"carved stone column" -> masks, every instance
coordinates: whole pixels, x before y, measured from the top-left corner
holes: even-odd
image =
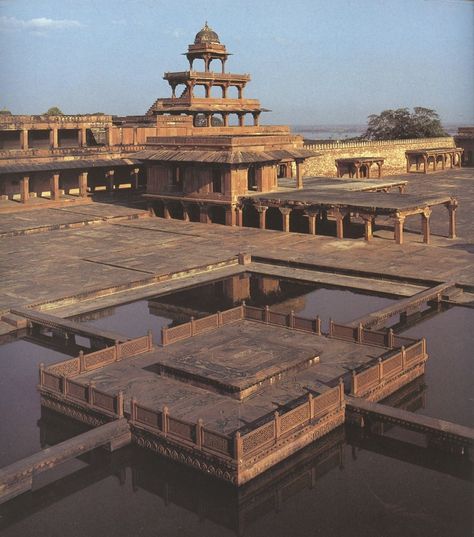
[[[21,203],[26,203],[29,199],[29,176],[24,175],[20,181],[20,195]]]
[[[317,233],[317,222],[318,212],[309,211],[305,211],[306,215],[308,216],[309,228],[309,234],[316,235]]]
[[[303,185],[302,166],[302,162],[297,160],[296,163],[296,176],[297,188],[299,189],[303,189]]]
[[[336,220],[336,234],[337,238],[342,239],[344,238],[344,232],[343,228],[344,216],[340,211],[337,210],[333,212]]]
[[[256,207],[259,214],[259,228],[262,229],[266,229],[266,212],[268,208],[269,207],[263,206],[260,206]]]
[[[51,128],[49,132],[49,139],[50,147],[53,149],[58,148],[58,129],[56,128]]]
[[[293,209],[284,207],[280,207],[279,209],[282,214],[283,220],[283,231],[285,232],[289,232],[290,230],[290,215],[292,210]]]
[[[243,227],[243,207],[239,205],[236,208],[236,225],[240,227]]]
[[[132,188],[136,190],[139,188],[139,173],[140,169],[138,168],[135,168],[130,171],[131,179]]]
[[[59,173],[53,173],[51,176],[50,181],[51,199],[56,201],[60,199],[59,190]]]
[[[227,226],[235,226],[236,224],[236,209],[235,205],[231,205],[225,208],[225,222]]]
[[[21,148],[23,150],[27,150],[29,149],[28,136],[28,129],[22,129],[20,134]]]
[[[431,243],[430,242],[430,221],[431,209],[427,208],[421,214],[422,225],[423,241],[423,242],[427,244]]]
[[[114,170],[108,170],[105,175],[106,179],[106,191],[109,192],[113,192],[114,190]]]
[[[401,213],[397,213],[394,218],[394,237],[397,244],[403,244],[403,225],[405,220],[405,216],[400,214]]]
[[[87,186],[88,172],[84,171],[79,174],[79,196],[82,197],[86,197],[87,195]]]
[[[451,202],[447,206],[449,213],[449,238],[453,238],[452,239],[456,238],[456,214],[455,214],[458,207],[458,203],[456,199],[453,198]]]
[[[372,215],[361,215],[362,218],[364,222],[364,237],[366,241],[371,241],[373,237],[373,219]]]

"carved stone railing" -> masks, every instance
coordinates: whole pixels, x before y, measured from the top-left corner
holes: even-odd
[[[39,383],[39,387],[42,392],[48,392],[53,393],[70,402],[79,402],[88,407],[94,410],[109,416],[116,417],[123,417],[124,413],[124,405],[123,392],[120,391],[116,394],[111,394],[98,390],[92,382],[86,383],[71,379],[57,373],[40,368]]]
[[[78,356],[73,358],[52,364],[46,367],[40,363],[40,368],[46,372],[65,377],[71,378],[85,372],[91,371],[130,357],[150,351],[153,347],[152,334],[150,330],[147,335],[133,339],[87,354],[81,351]]]
[[[303,402],[285,413],[275,412],[266,423],[243,434],[237,432],[235,439],[237,459],[243,459],[254,456],[273,445],[286,436],[291,434],[297,429],[315,422],[321,419],[335,411],[343,409],[345,405],[344,390],[342,379],[338,385],[315,397],[310,392]]]
[[[420,340],[416,341],[407,347],[403,347],[395,352],[391,352],[379,358],[377,364],[358,370],[352,371],[351,390],[351,395],[359,397],[364,397],[372,390],[395,377],[411,369],[416,365],[422,363],[427,360],[426,347],[426,341],[424,337]]]

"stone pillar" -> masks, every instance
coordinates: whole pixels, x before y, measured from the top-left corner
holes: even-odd
[[[132,181],[131,179],[132,187],[133,189],[137,190],[139,187],[139,173],[140,169],[139,168],[135,168],[131,170],[131,175]]]
[[[28,134],[28,129],[22,129],[20,137],[21,143],[21,149],[23,150],[27,150],[29,149]]]
[[[236,225],[240,227],[243,227],[243,207],[241,206],[237,206],[236,209]]]
[[[361,215],[361,216],[364,221],[364,237],[366,241],[368,241],[372,240],[373,236],[373,217],[370,215]]]
[[[114,190],[114,170],[108,170],[105,175],[106,177],[106,191],[109,192],[113,192]]]
[[[410,159],[409,155],[406,155],[406,172],[409,173],[410,171]],[[417,162],[417,170],[418,168],[418,160]]]
[[[208,212],[208,207],[207,205],[201,204],[200,207],[200,222],[208,224],[211,223]]]
[[[242,127],[244,126],[244,114],[240,113],[239,112],[238,117],[239,126]]]
[[[447,206],[449,213],[449,238],[453,238],[452,239],[456,238],[456,217],[455,213],[457,209],[458,205],[457,200],[453,199],[451,203]]]
[[[171,215],[169,209],[169,207],[167,203],[163,201],[163,215],[165,219],[171,219]]]
[[[222,114],[223,118],[223,123],[225,127],[229,126],[229,117],[228,113],[225,112]]]
[[[282,214],[283,220],[283,231],[285,232],[289,232],[290,230],[290,220],[291,208],[281,207],[279,209]]]
[[[306,215],[308,216],[309,228],[309,234],[316,235],[317,233],[317,218],[318,214],[319,213],[315,212],[306,211]]]
[[[253,114],[254,122],[254,126],[259,126],[259,121],[260,113],[258,112],[254,113]]]
[[[212,125],[212,114],[208,113],[205,113],[206,122],[206,126],[209,127],[213,126]]]
[[[423,156],[424,170],[425,175],[427,172],[428,174],[428,169],[427,171],[428,165],[428,160],[426,156]]]
[[[210,98],[211,90],[211,85],[209,84],[205,84],[205,98]]]
[[[259,214],[259,228],[262,229],[266,229],[266,212],[268,208],[269,207],[263,206],[258,206],[256,208]]]
[[[384,164],[380,163],[377,163],[378,169],[378,178],[381,178],[382,176],[382,165]]]
[[[29,176],[24,175],[20,181],[20,193],[21,203],[26,203],[29,199]]]
[[[366,169],[366,178],[369,179],[370,179],[370,168],[372,164],[373,163],[369,163],[365,165]]]
[[[50,179],[50,183],[51,199],[56,201],[60,199],[59,188],[59,177],[60,177],[59,173],[53,173]]]
[[[84,171],[79,174],[79,196],[82,197],[87,197],[87,186],[88,172]]]
[[[394,237],[397,244],[403,244],[403,225],[405,220],[405,216],[400,214],[401,213],[397,213],[394,218]]]
[[[231,205],[225,208],[225,222],[227,226],[235,226],[236,224],[236,209],[234,205]]]
[[[87,145],[87,129],[85,128],[82,128],[78,129],[78,143],[79,147],[83,147]]]
[[[422,225],[423,241],[424,243],[429,244],[430,242],[430,221],[431,209],[427,208],[421,214]]]
[[[360,164],[355,163],[355,176],[358,180],[360,177]]]
[[[336,211],[335,210],[334,215],[336,219],[336,235],[338,239],[343,239],[344,237],[343,224],[344,220],[344,216],[340,211]]]
[[[242,99],[243,97],[243,90],[242,86],[237,86],[238,92],[238,99]]]
[[[296,161],[296,176],[297,188],[299,189],[303,189],[303,180],[302,171],[301,167],[302,163],[301,161]]]
[[[51,128],[49,132],[49,139],[50,147],[53,149],[58,148],[58,128]]]

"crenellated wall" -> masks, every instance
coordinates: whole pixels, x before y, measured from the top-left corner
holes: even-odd
[[[427,148],[455,147],[454,137],[444,137],[442,138],[431,138],[400,140],[366,141],[332,143],[312,144],[305,144],[304,149],[314,150],[319,155],[306,160],[303,166],[303,176],[325,176],[336,177],[335,159],[344,158],[377,156],[385,159],[382,170],[384,175],[394,175],[406,173],[405,151]]]

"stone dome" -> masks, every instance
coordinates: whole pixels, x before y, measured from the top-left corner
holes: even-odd
[[[217,33],[212,30],[208,25],[206,20],[204,27],[197,33],[195,37],[194,44],[199,44],[212,43],[219,44],[220,42]]]

